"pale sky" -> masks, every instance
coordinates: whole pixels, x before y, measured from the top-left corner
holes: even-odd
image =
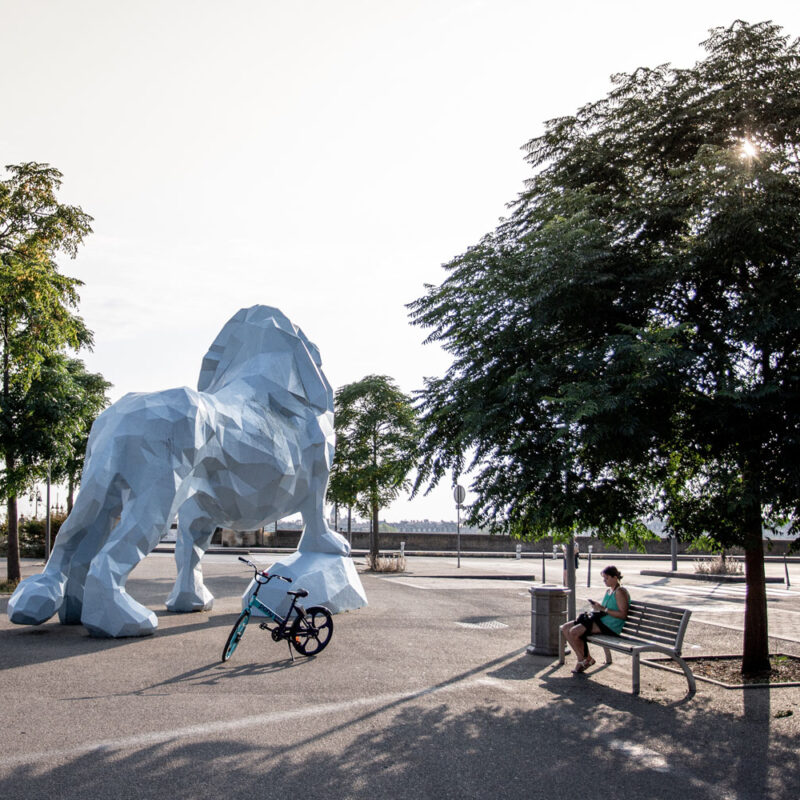
[[[520,0],[53,0],[0,0],[0,166],[27,161],[49,162],[65,174],[60,197],[94,216],[93,232],[75,260],[61,259],[62,272],[84,280],[80,312],[95,335],[94,351],[81,354],[88,366],[114,383],[113,400],[125,393],[196,384],[201,357],[225,321],[241,307],[261,303],[279,307],[320,347],[326,374],[335,388],[373,373],[389,374],[409,393],[448,367],[447,354],[422,342],[425,333],[409,325],[405,305],[445,278],[442,265],[492,231],[530,174],[519,148],[542,130],[542,123],[607,94],[610,74],[668,62],[687,67],[703,56],[699,45],[710,27],[771,19],[793,36],[800,36],[800,5],[795,0],[649,3],[619,0],[549,4]],[[381,515],[388,520],[455,518],[449,484],[425,498],[399,500]]]

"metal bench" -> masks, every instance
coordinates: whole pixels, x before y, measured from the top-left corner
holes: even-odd
[[[692,612],[682,608],[646,602],[631,601],[627,618],[619,637],[600,634],[588,635],[588,642],[603,648],[607,664],[612,664],[611,649],[630,655],[632,659],[632,694],[638,694],[640,690],[640,653],[653,651],[667,655],[677,662],[686,676],[690,692],[696,692],[696,683],[693,673],[681,655],[681,651],[684,635]],[[563,664],[565,660],[564,636],[559,631],[559,664]]]

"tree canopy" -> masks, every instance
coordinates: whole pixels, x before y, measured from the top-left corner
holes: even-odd
[[[424,429],[419,485],[439,480],[447,471],[475,467],[473,517],[528,537],[576,527],[592,528],[606,538],[640,539],[648,516],[662,516],[670,529],[686,539],[708,533],[721,545],[745,547],[748,584],[744,661],[747,672],[763,666],[768,656],[761,525],[800,520],[800,48],[773,23],[737,23],[710,31],[704,59],[686,70],[664,65],[615,76],[608,96],[554,121],[524,147],[534,175],[497,229],[447,265],[448,278],[410,306],[413,320],[454,356],[445,376],[428,380],[419,400]]]
[[[35,476],[31,467],[42,456],[30,448],[30,410],[23,401],[38,396],[32,389],[37,381],[48,380],[45,365],[50,358],[49,368],[55,368],[53,357],[68,348],[77,349],[91,344],[91,335],[76,312],[80,282],[61,273],[55,258],[60,252],[74,257],[80,244],[91,229],[91,218],[78,207],[59,203],[56,194],[61,185],[61,173],[48,165],[30,162],[6,167],[10,177],[0,181],[0,363],[2,370],[2,386],[0,390],[0,452],[4,465],[0,486],[8,508],[8,579],[19,579],[16,498]]]
[[[68,487],[67,502],[67,514],[72,511],[74,490],[80,482],[89,436],[93,422],[110,401],[106,393],[112,386],[101,374],[88,372],[80,359],[60,356],[50,358],[56,368],[51,373],[57,379],[50,384],[52,395],[47,407],[52,419],[48,426],[51,438],[49,461],[53,481],[64,481]],[[45,453],[43,446],[38,452]]]
[[[386,376],[370,375],[357,382],[345,385],[337,390],[334,401],[335,415],[336,447],[328,494],[330,501],[356,506],[359,512],[372,519],[371,554],[376,557],[379,549],[378,532],[378,511],[394,500],[402,490],[411,486],[407,476],[415,464],[417,438],[416,415],[410,398],[401,392],[393,380]]]

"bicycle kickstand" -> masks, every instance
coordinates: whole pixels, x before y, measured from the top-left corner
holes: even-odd
[[[294,661],[294,657],[291,643],[287,638],[287,644],[289,648],[290,656],[292,662]]]

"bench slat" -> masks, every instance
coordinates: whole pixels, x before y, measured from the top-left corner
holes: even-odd
[[[646,632],[649,634],[665,636],[675,639],[680,629],[680,626],[668,627],[656,624],[647,620],[643,620],[637,624],[631,625],[626,623],[622,631],[631,632],[629,631]]]
[[[682,621],[670,621],[666,622],[658,619],[646,616],[637,617],[628,616],[624,623],[630,627],[646,626],[660,630],[672,632],[676,632],[680,629]]]
[[[676,607],[672,607],[649,602],[635,601],[629,602],[629,609],[635,611],[640,611],[648,613],[656,614],[671,618],[681,618],[683,614],[683,609]]]

